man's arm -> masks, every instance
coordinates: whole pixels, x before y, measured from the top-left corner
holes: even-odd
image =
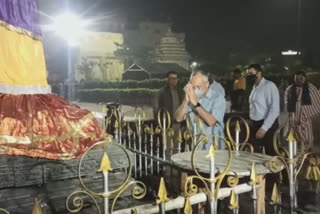
[[[308,113],[310,114],[310,118],[312,118],[312,119],[320,115],[320,92],[315,86],[310,83],[308,83],[309,91],[311,99],[311,107],[309,112]]]
[[[213,105],[210,110],[210,112],[207,112],[204,108],[200,107],[197,107],[196,109],[198,113],[198,114],[203,121],[205,121],[208,126],[215,126],[217,122],[222,121],[224,117],[226,109],[226,103],[225,99],[223,95],[220,95],[214,98],[214,100]]]
[[[261,128],[266,132],[268,131],[275,121],[279,116],[280,112],[280,100],[279,91],[277,87],[272,83],[267,90],[268,90],[267,95],[267,104],[268,104],[267,108],[269,108],[268,114],[267,115]]]
[[[199,117],[209,126],[213,126],[215,125],[217,121],[216,117],[211,114],[212,113],[207,111],[201,106],[199,106],[195,108],[197,112]],[[188,91],[189,98],[192,105],[195,106],[197,105],[198,101],[196,97],[193,89],[191,88],[189,88]]]
[[[153,108],[153,117],[156,118],[157,118],[158,111],[163,107],[164,107],[164,97],[163,88],[159,90],[156,97],[155,98],[155,102]]]
[[[184,99],[182,103],[179,107],[175,113],[175,118],[177,122],[180,122],[184,120],[185,119],[185,115],[187,112],[187,108],[190,100],[189,97],[189,93],[188,93],[190,89],[190,87],[192,87],[190,83],[188,83],[184,88],[185,95]]]
[[[214,126],[216,125],[218,121],[223,121],[223,118],[226,111],[226,102],[225,98],[221,95],[218,95],[220,96],[216,97],[213,103],[213,105],[209,113],[204,108],[200,107],[196,107],[198,108],[196,109],[200,117],[203,121],[205,121],[208,126]]]
[[[187,111],[187,108],[189,101],[187,98],[187,94],[186,97],[183,101],[181,105],[179,107],[175,113],[175,118],[177,122],[180,122],[184,120],[184,117]]]
[[[163,88],[159,90],[158,95],[158,101],[157,110],[159,110],[159,109],[164,107],[164,92]]]
[[[200,107],[196,107],[196,111],[197,111],[199,117],[209,126],[215,126],[215,125],[217,121],[215,117],[210,113],[205,110],[202,106],[198,106]]]

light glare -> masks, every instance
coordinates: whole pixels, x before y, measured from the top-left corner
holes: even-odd
[[[283,51],[282,54],[283,55],[299,55],[302,53],[300,52],[289,50],[287,51]]]
[[[79,17],[74,14],[70,13],[66,13],[56,17],[56,18],[53,25],[53,28],[57,34],[63,38],[67,41],[69,45],[74,46],[79,42],[80,37],[84,34],[85,30],[85,24]]]
[[[191,67],[196,67],[197,66],[197,62],[193,62],[191,65]]]

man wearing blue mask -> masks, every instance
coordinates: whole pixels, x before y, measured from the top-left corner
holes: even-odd
[[[176,120],[179,122],[183,120],[188,118],[189,122],[193,129],[197,130],[197,134],[200,134],[200,130],[202,129],[203,134],[208,136],[212,136],[212,135],[224,137],[224,125],[223,121],[226,108],[226,104],[224,96],[220,93],[215,92],[210,85],[207,75],[203,71],[199,70],[191,74],[190,82],[184,87],[185,93],[185,97],[183,102],[178,109],[175,114]],[[201,148],[204,149],[209,149],[212,142],[212,137],[208,143],[203,145]],[[218,140],[219,149],[223,149],[225,145],[222,140]],[[197,117],[201,122],[196,122]],[[202,123],[202,128],[200,127],[200,123]]]

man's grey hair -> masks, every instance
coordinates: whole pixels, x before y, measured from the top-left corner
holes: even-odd
[[[193,72],[192,73],[190,77],[190,81],[195,75],[201,74],[202,78],[203,76],[203,81],[206,82],[208,82],[209,81],[208,74],[202,70],[197,70]]]

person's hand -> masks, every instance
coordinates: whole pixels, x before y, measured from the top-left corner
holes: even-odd
[[[186,92],[185,96],[184,101],[187,105],[188,104],[190,100],[188,94]]]
[[[187,84],[186,84],[184,88],[185,96],[184,102],[189,103],[190,99],[189,98],[189,88],[193,86],[189,83]]]
[[[184,88],[184,91],[187,96],[188,94],[189,88],[192,87],[191,83],[187,83]]]
[[[262,139],[265,135],[266,131],[261,128],[257,131],[256,136],[257,139]]]
[[[192,86],[188,88],[188,93],[189,99],[193,106],[194,105],[195,106],[198,102],[197,98],[194,91],[193,87]]]

